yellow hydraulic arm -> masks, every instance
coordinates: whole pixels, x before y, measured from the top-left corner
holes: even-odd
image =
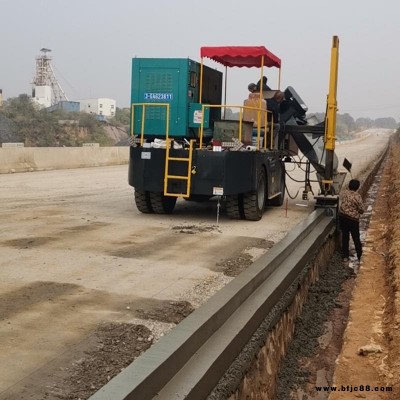
[[[339,45],[339,37],[334,35],[332,44],[331,55],[330,73],[329,92],[327,98],[327,108],[325,124],[325,132],[324,145],[326,153],[326,163],[324,180],[322,181],[325,194],[332,194],[333,174],[333,167],[335,144],[336,121],[337,105],[337,93],[338,71]]]

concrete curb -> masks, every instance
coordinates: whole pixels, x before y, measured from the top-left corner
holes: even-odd
[[[280,242],[245,271],[217,293],[212,298],[183,321],[172,331],[164,337],[90,398],[92,400],[120,400],[125,399],[146,400],[158,395],[158,398],[169,399],[174,391],[174,399],[184,399],[190,392],[190,399],[204,399],[204,394],[209,393],[265,317],[266,307],[271,308],[286,289],[299,267],[303,268],[306,261],[304,254],[295,256],[291,253],[297,251],[308,253],[309,248],[301,242],[311,241],[314,248],[317,237],[314,230],[322,224],[328,223],[322,230],[324,238],[333,225],[332,218],[325,217],[324,210],[320,209],[315,211],[305,220],[298,225]],[[205,363],[199,363],[196,368],[186,368],[185,364],[190,365],[192,357],[206,359]],[[231,325],[246,319],[245,325],[236,326],[240,333],[233,330]],[[236,313],[249,307],[239,318]],[[222,335],[220,330],[224,330],[224,341],[217,340]],[[209,352],[211,341],[214,351]],[[281,269],[283,263],[288,264],[285,268]],[[245,304],[248,299],[251,305]],[[293,267],[292,262],[298,263]],[[255,301],[254,295],[259,296]],[[270,292],[272,296],[266,296]]]

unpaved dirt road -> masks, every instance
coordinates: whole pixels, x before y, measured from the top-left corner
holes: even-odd
[[[127,183],[127,166],[108,167],[27,173],[0,176],[0,399],[72,399],[80,396],[67,394],[63,386],[89,347],[98,345],[100,338],[94,334],[100,325],[111,327],[113,323],[144,324],[150,332],[137,340],[150,343],[198,306],[287,233],[295,225],[313,210],[313,203],[301,201],[301,190],[298,198],[288,201],[288,208],[269,208],[260,222],[228,220],[222,208],[217,227],[216,222],[217,202],[200,204],[178,201],[175,213],[169,216],[145,215],[138,212],[134,204],[132,190]],[[373,131],[362,140],[337,148],[341,162],[345,155],[354,161],[354,173],[363,169],[381,152],[387,141],[387,132]],[[288,182],[291,192],[295,194],[301,184]],[[80,380],[75,375],[70,386],[79,385]],[[138,354],[145,348],[136,345]]]

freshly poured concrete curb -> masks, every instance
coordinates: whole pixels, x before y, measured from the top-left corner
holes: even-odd
[[[214,386],[272,308],[308,261],[310,251],[315,251],[333,228],[333,219],[325,216],[324,210],[320,209],[315,211],[305,220],[298,225],[281,241],[225,287],[213,296],[209,301],[194,312],[117,376],[90,398],[92,400],[117,400],[128,399],[143,400],[155,397],[162,399],[204,399]]]

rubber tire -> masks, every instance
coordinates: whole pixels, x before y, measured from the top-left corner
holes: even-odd
[[[257,185],[256,190],[243,194],[243,213],[246,220],[258,221],[262,218],[264,211],[266,202],[267,184],[265,169],[261,167],[258,172],[257,177]]]
[[[226,205],[225,203],[227,216],[232,219],[242,219],[244,218],[243,211],[243,197],[240,193],[239,195],[230,195],[226,196]]]
[[[284,201],[285,191],[286,186],[285,183],[285,173],[283,169],[282,171],[280,183],[280,190],[279,190],[281,193],[275,197],[267,201],[267,204],[270,206],[278,207],[283,205]]]
[[[146,191],[140,190],[135,189],[134,194],[136,206],[139,211],[143,213],[153,213],[153,211],[150,200],[150,192]]]
[[[173,211],[175,207],[177,199],[178,198],[170,196],[166,196],[161,192],[150,192],[150,200],[152,209],[154,213],[159,214],[171,214]]]

